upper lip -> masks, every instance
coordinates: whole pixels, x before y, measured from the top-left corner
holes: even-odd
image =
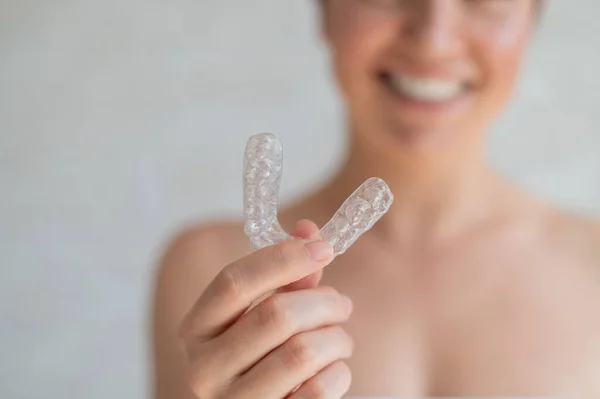
[[[381,68],[379,73],[380,75],[403,76],[408,76],[426,79],[453,80],[468,81],[464,73],[460,73],[454,69],[441,67],[427,67],[403,66],[401,67]]]

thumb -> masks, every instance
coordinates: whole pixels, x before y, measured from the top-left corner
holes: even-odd
[[[286,292],[314,288],[319,285],[322,275],[322,269],[319,269],[319,271],[280,288],[278,292]],[[317,239],[321,238],[318,226],[314,222],[304,219],[298,222],[290,235],[294,237],[306,239]]]

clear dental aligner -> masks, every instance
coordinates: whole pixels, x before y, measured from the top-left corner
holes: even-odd
[[[281,227],[277,218],[278,197],[281,180],[283,160],[283,149],[280,141],[275,135],[268,133],[251,136],[245,150],[243,183],[244,197],[245,233],[250,239],[253,247],[257,249],[291,239],[290,235]],[[321,237],[333,244],[335,256],[342,254],[364,233],[370,229],[389,209],[393,200],[393,196],[387,184],[381,179],[374,177],[367,180],[355,191],[350,195],[333,216],[320,230]]]

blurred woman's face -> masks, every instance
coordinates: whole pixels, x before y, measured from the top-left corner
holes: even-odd
[[[323,33],[332,53],[336,77],[348,106],[353,130],[372,139],[381,134],[391,134],[408,144],[440,143],[449,138],[471,137],[484,129],[504,106],[512,90],[525,46],[535,19],[536,0],[323,0]]]

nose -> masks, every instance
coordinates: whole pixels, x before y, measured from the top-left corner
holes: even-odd
[[[460,0],[419,0],[412,2],[413,6],[404,26],[403,36],[409,42],[412,55],[416,58],[422,60],[436,60],[448,58],[454,56],[462,51],[464,44],[461,36],[460,21]]]

